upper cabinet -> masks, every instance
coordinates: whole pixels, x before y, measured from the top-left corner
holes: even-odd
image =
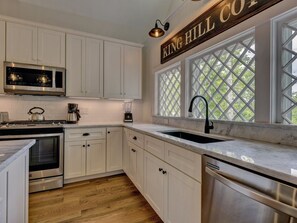
[[[5,60],[5,23],[4,21],[0,21],[0,93],[4,93],[3,86],[3,63]]]
[[[107,98],[130,99],[141,99],[142,95],[142,87],[141,89],[142,82],[142,48],[127,45],[113,42],[105,41],[104,44],[104,97]]]
[[[24,63],[44,65],[48,66],[65,67],[65,33],[47,29],[39,28],[35,26],[19,24],[10,22],[7,22],[6,43],[6,60],[8,61]]]
[[[99,98],[103,96],[103,41],[98,39],[87,38],[82,36],[67,34],[66,43],[66,68],[67,72],[66,79],[67,86],[66,87],[66,95],[73,97],[86,97]]]

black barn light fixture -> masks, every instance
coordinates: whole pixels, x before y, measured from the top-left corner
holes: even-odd
[[[170,25],[169,22],[167,22],[164,24],[162,24],[162,23],[158,18],[155,23],[155,27],[149,32],[149,36],[153,37],[154,38],[158,38],[164,35],[166,33],[164,32],[168,30]],[[159,22],[161,26],[165,27],[164,28],[164,30],[161,28],[159,28],[157,22]]]

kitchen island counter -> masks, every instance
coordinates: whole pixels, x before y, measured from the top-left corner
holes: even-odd
[[[35,144],[35,140],[13,140],[9,141],[1,141],[0,144],[0,172],[3,170],[11,163],[24,153],[29,149]]]

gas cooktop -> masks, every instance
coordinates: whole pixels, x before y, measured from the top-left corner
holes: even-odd
[[[37,128],[56,127],[62,127],[63,124],[67,124],[69,123],[65,120],[45,120],[39,121],[21,120],[15,120],[17,121],[4,122],[0,124],[0,128]]]

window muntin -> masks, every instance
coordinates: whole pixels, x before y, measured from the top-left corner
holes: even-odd
[[[253,34],[236,40],[230,43],[198,56],[189,61],[190,71],[190,98],[198,94],[206,97],[209,103],[209,118],[216,120],[242,121],[253,122],[255,118],[255,38]],[[193,116],[196,118],[205,118],[205,104],[198,100],[194,103]]]
[[[157,73],[158,87],[158,115],[162,116],[171,117],[180,117],[181,115],[181,69],[180,65],[173,66],[175,67]]]
[[[281,96],[281,102],[279,106],[281,106],[281,112],[282,122],[285,124],[297,124],[297,19],[290,22],[284,23],[282,24],[281,31],[282,36],[281,39],[281,78],[280,82],[281,88],[280,92]]]

